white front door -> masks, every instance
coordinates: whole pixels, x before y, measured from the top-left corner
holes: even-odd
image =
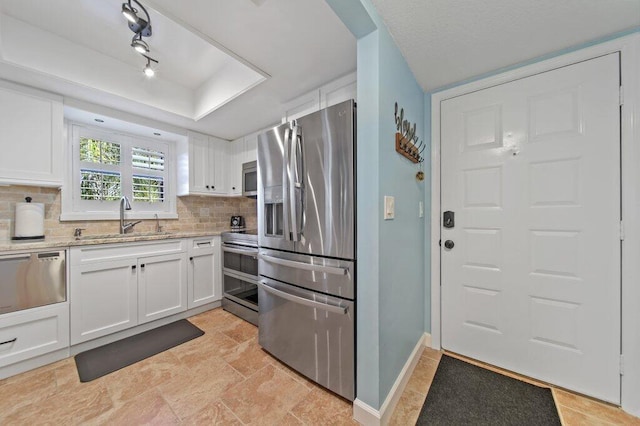
[[[615,53],[443,101],[441,105],[441,200],[442,212],[454,211],[454,227],[441,227],[442,251],[442,348],[614,403],[620,403],[619,355],[620,351],[620,153],[619,102],[619,55]]]

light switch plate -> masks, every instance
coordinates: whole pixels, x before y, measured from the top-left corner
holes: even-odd
[[[384,220],[390,220],[394,219],[395,215],[395,198],[392,196],[384,196]]]

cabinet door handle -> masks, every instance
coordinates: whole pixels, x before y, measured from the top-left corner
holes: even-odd
[[[0,345],[3,345],[12,343],[17,341],[17,337],[15,338],[14,338],[10,340],[2,342],[0,342]]]
[[[190,257],[189,260],[192,261],[193,261],[193,257]]]
[[[135,270],[137,266],[135,265],[133,265],[131,266],[132,270]]]
[[[141,264],[140,266],[141,268],[145,268],[145,264]]]
[[[209,189],[211,187],[208,185],[206,185],[206,189]]]
[[[213,185],[212,184],[211,189],[215,189],[215,186]]]

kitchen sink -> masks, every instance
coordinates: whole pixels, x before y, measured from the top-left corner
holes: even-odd
[[[111,239],[124,238],[138,237],[159,236],[163,236],[170,235],[173,233],[164,231],[162,232],[138,232],[123,234],[109,234],[89,235],[85,235],[78,237],[74,238],[81,241],[86,240]]]

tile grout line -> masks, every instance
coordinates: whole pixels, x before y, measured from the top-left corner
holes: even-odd
[[[247,423],[243,422],[235,412],[229,407],[225,404],[221,396],[220,399],[219,399],[222,405],[229,410],[236,419],[243,425],[247,425]]]

